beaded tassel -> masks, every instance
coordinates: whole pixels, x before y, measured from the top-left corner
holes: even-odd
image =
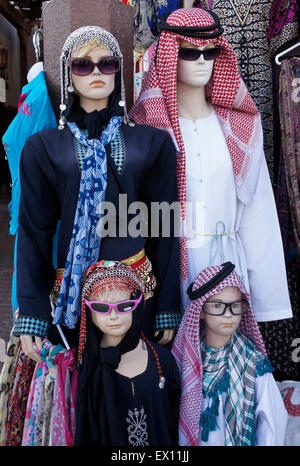
[[[165,379],[163,376],[161,367],[160,363],[159,358],[156,351],[152,345],[144,335],[142,332],[142,337],[143,341],[145,341],[151,349],[155,357],[156,363],[158,369],[159,379],[159,388],[162,389],[164,388],[165,384]]]

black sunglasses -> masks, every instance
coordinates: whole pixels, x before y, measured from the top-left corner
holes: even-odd
[[[204,50],[201,50],[193,48],[184,47],[180,47],[178,57],[184,60],[190,61],[194,61],[198,59],[202,54],[205,60],[212,60],[216,58],[220,55],[222,48],[220,47],[216,47]]]
[[[72,59],[71,64],[72,73],[79,76],[85,76],[92,73],[96,65],[100,72],[107,75],[117,73],[120,69],[120,61],[119,57],[115,56],[108,56],[102,58],[97,62],[93,62],[91,59],[83,57],[81,58],[76,58]]]

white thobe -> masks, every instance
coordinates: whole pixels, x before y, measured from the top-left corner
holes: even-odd
[[[282,397],[272,374],[268,373],[256,378],[255,389],[256,409],[255,413],[256,423],[256,432],[255,434],[257,446],[284,446],[288,416],[288,414],[285,408]],[[226,399],[226,395],[224,392],[220,397],[219,410],[217,420],[218,429],[210,432],[208,438],[207,442],[201,441],[201,432],[202,428],[200,426],[199,439],[199,445],[204,446],[225,446],[225,422],[224,411]],[[209,397],[204,397],[202,404],[202,413],[209,404]]]
[[[235,263],[237,273],[241,275],[245,286],[251,294],[252,302],[257,321],[269,321],[293,317],[288,290],[282,242],[275,202],[266,162],[264,157],[261,165],[257,187],[251,205],[246,205],[238,199],[231,157],[216,113],[213,110],[209,117],[198,120],[179,119],[186,153],[186,177],[187,219],[184,229],[184,234],[187,239],[188,253],[188,284],[195,280],[200,271],[210,265],[219,265],[226,261]],[[186,282],[182,291],[183,307],[187,307]]]

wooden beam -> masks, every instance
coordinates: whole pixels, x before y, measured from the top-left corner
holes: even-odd
[[[26,23],[25,19],[22,15],[20,10],[19,9],[20,13],[16,9],[11,6],[7,0],[0,0],[0,13],[11,23],[18,29],[24,29],[29,35],[30,33],[30,26]]]

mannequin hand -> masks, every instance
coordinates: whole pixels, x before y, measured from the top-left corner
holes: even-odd
[[[175,329],[168,329],[163,331],[163,336],[158,342],[159,344],[164,345],[170,342],[174,337],[175,333]],[[159,331],[156,331],[154,334],[155,338],[159,333]]]
[[[22,349],[26,355],[27,356],[38,363],[42,363],[42,360],[36,351],[35,352],[34,343],[34,341],[38,349],[42,349],[42,341],[40,337],[28,335],[21,335],[20,338]]]

